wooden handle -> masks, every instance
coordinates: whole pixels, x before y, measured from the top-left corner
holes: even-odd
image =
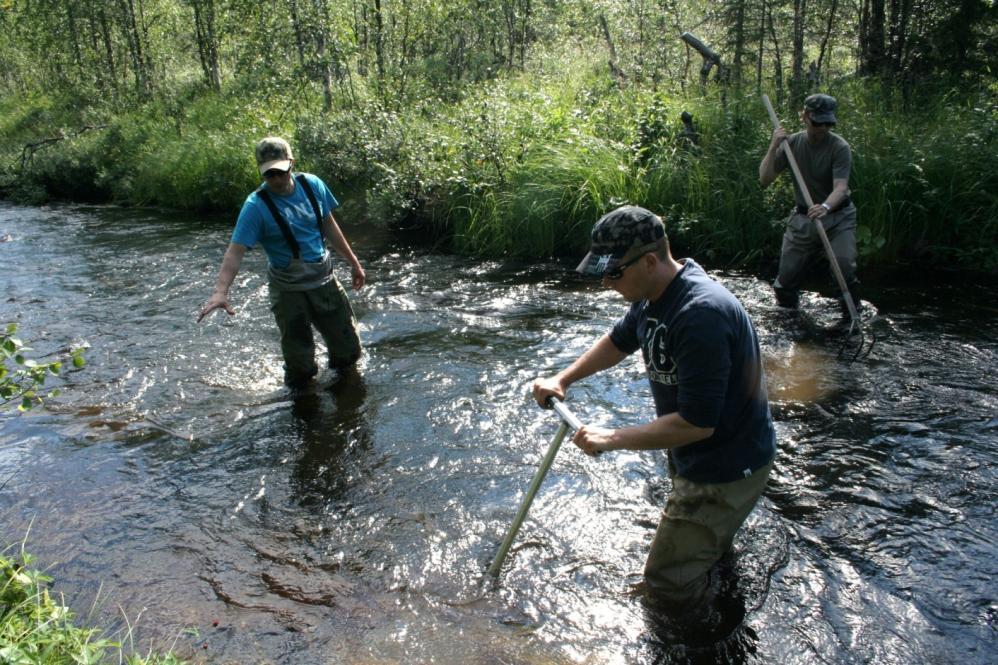
[[[796,181],[808,208],[814,205],[813,200],[806,186],[801,172],[795,158],[789,145],[785,140],[780,144],[784,151]],[[763,94],[762,99],[775,129],[781,128],[781,124],[767,95]]]

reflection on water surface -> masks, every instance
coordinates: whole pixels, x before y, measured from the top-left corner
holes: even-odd
[[[233,290],[239,315],[195,326],[193,316],[210,289],[230,231],[181,216],[93,207],[30,209],[0,206],[0,269],[7,282],[0,318],[17,321],[40,355],[80,342],[89,344],[87,369],[69,376],[64,394],[47,410],[0,420],[0,504],[6,542],[21,540],[30,523],[29,548],[46,562],[73,606],[85,614],[102,584],[102,624],[119,627],[118,604],[137,622],[136,640],[177,645],[217,663],[411,663],[991,662],[995,627],[996,348],[992,287],[884,281],[867,287],[880,312],[877,348],[862,364],[836,360],[837,349],[803,332],[772,306],[767,285],[751,275],[714,272],[745,302],[760,331],[778,426],[780,457],[766,497],[744,528],[718,582],[723,603],[707,626],[684,627],[645,609],[633,593],[668,485],[661,455],[627,453],[591,459],[565,445],[531,509],[495,590],[478,598],[479,583],[557,426],[551,413],[537,410],[526,391],[533,378],[564,366],[586,348],[624,308],[615,295],[566,277],[565,266],[478,262],[394,245],[391,239],[360,229],[347,230],[368,271],[370,286],[353,296],[366,346],[361,378],[326,376],[316,392],[291,401],[282,391],[279,349],[267,304],[263,256],[251,252]],[[636,423],[653,414],[637,360],[573,388],[571,406],[584,421],[604,425]],[[812,311],[834,311],[830,300],[810,298]]]

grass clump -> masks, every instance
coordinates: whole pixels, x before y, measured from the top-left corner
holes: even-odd
[[[123,654],[121,643],[108,638],[97,628],[78,626],[73,612],[59,599],[54,598],[49,588],[52,578],[35,569],[33,558],[22,550],[12,554],[8,551],[0,553],[0,662],[12,665],[83,665],[110,662],[114,660],[132,665],[182,665],[186,662],[171,654],[162,655],[152,654],[144,656]]]

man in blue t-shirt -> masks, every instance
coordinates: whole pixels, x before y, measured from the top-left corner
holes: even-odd
[[[341,370],[353,368],[361,353],[355,318],[345,292],[333,272],[332,257],[327,245],[338,253],[350,264],[353,289],[362,289],[366,280],[365,272],[333,216],[332,210],[340,204],[319,177],[305,173],[293,174],[294,159],[288,142],[276,136],[261,139],[255,148],[256,159],[264,184],[248,196],[241,210],[212,294],[201,310],[198,321],[217,309],[224,309],[230,316],[235,313],[229,302],[229,291],[247,249],[261,243],[268,258],[269,292],[272,312],[278,325],[285,366],[285,383],[292,388],[304,387],[319,372],[314,357],[313,326],[320,332],[327,346],[329,366]]]
[[[593,226],[591,249],[577,269],[581,274],[599,278],[632,305],[612,329],[567,368],[552,377],[535,380],[533,396],[544,407],[550,398],[564,399],[570,385],[597,372],[612,367],[640,348],[658,417],[648,423],[616,429],[583,426],[572,439],[588,455],[615,450],[666,449],[673,486],[644,569],[647,592],[656,600],[684,604],[705,599],[710,568],[731,548],[734,535],[754,507],[765,486],[775,455],[775,437],[757,336],[752,323],[739,301],[691,259],[674,260],[662,220],[641,207],[624,206],[605,215]]]

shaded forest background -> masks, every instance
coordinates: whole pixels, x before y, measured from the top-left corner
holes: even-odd
[[[765,191],[758,186],[757,167],[772,130],[758,97],[768,93],[788,128],[799,128],[797,110],[810,92],[828,92],[840,100],[838,129],[854,148],[853,196],[859,210],[861,253],[867,265],[909,261],[989,271],[998,270],[998,83],[998,24],[993,0],[404,0],[0,0],[0,196],[35,205],[55,198],[233,213],[258,182],[251,147],[262,135],[283,134],[293,143],[300,168],[320,174],[346,203],[337,216],[420,231],[459,252],[527,258],[581,251],[596,216],[623,202],[642,204],[665,215],[674,243],[707,261],[761,265],[774,258],[791,196],[788,179]]]

